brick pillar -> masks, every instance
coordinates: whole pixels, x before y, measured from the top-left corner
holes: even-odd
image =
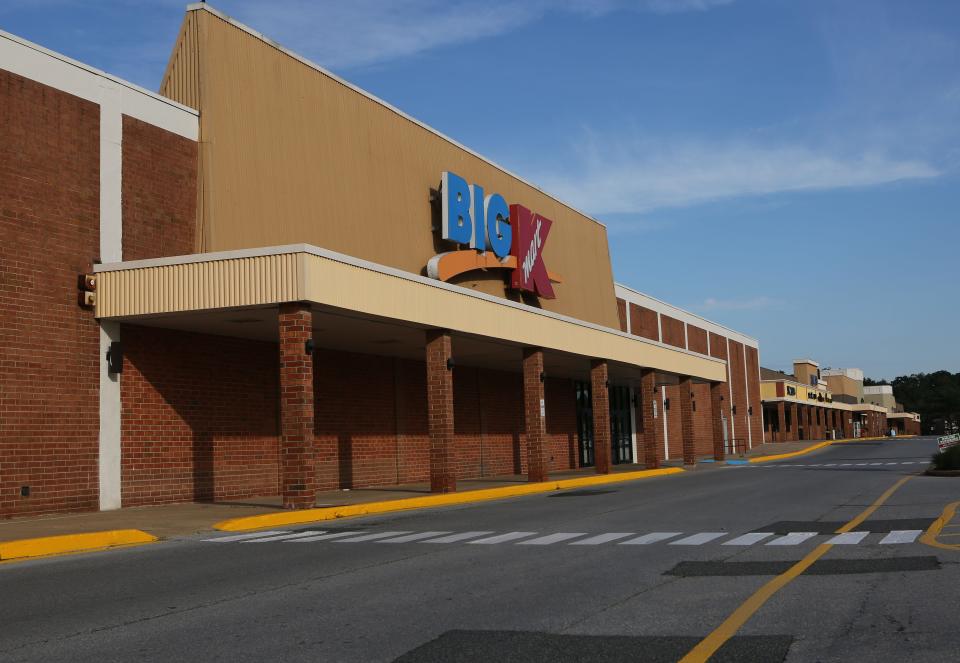
[[[306,341],[312,337],[312,315],[309,303],[284,303],[279,306],[280,411],[281,439],[281,482],[283,507],[288,509],[311,508],[316,504],[316,480],[314,438],[314,392],[312,355],[307,354]]]
[[[427,330],[425,347],[427,381],[428,427],[430,442],[430,476],[431,492],[440,493],[454,492],[456,488],[456,480],[454,466],[454,410],[452,365],[448,362],[452,357],[452,348],[450,332],[446,330]]]
[[[679,384],[679,392],[681,416],[682,453],[684,465],[694,465],[696,462],[695,445],[693,423],[693,411],[692,382],[690,376],[681,376]]]
[[[711,405],[711,420],[713,448],[713,453],[715,461],[722,461],[725,457],[725,453],[723,435],[723,423],[722,416],[725,397],[729,393],[728,388],[728,384],[724,382],[715,382],[710,385]]]
[[[785,442],[787,439],[785,403],[784,401],[777,401],[778,430],[774,437],[774,441],[781,442]]]
[[[800,415],[801,409],[798,403],[790,403],[791,421],[789,440],[794,441],[799,440]]]
[[[545,418],[545,396],[543,378],[544,364],[543,351],[539,348],[523,348],[523,380],[527,451],[528,455],[528,482],[541,482],[548,480],[548,463]]]
[[[641,373],[640,387],[641,391],[641,412],[644,434],[644,460],[646,469],[654,469],[659,467],[658,452],[660,441],[659,427],[660,419],[654,416],[654,404],[656,400],[656,374],[654,370],[644,369]]]
[[[594,431],[594,456],[596,472],[600,474],[609,473],[611,468],[611,429],[609,405],[608,378],[608,366],[606,360],[594,359],[591,363],[592,404]]]

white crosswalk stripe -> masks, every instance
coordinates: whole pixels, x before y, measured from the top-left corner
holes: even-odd
[[[335,543],[350,543],[363,542],[392,537],[412,533],[408,531],[387,531],[389,532],[384,532],[368,534],[351,538],[338,539]]]
[[[880,544],[907,544],[912,543],[922,534],[922,530],[893,530],[886,535],[880,542]]]
[[[325,534],[288,541],[288,543],[294,543],[309,542],[333,540],[339,539],[345,537],[357,535],[363,533],[360,531],[347,531],[345,532],[337,532]]]
[[[634,535],[636,533],[605,533],[577,541],[572,542],[568,545],[598,545]]]
[[[260,532],[235,535],[204,539],[203,541],[208,542],[223,543],[243,541],[249,539],[253,539],[263,537],[267,537],[289,533],[288,531],[262,531]]]
[[[838,534],[827,541],[828,544],[841,545],[857,545],[870,533],[861,531],[859,532],[849,532]]]
[[[459,542],[469,539],[487,535],[494,534],[494,531],[469,531],[440,537],[438,538],[421,541],[421,543],[432,543],[443,544]]]
[[[774,532],[754,532],[745,534],[723,543],[722,545],[737,546],[747,546],[755,544],[774,535]]]
[[[558,533],[518,542],[518,545],[548,545],[584,536],[586,536],[586,533],[581,532],[577,533]]]
[[[726,535],[726,532],[705,532],[692,535],[675,541],[671,541],[669,545],[683,545],[698,546]]]
[[[425,532],[410,534],[393,538],[386,539],[382,539],[376,542],[381,544],[392,543],[404,543],[418,541],[424,539],[436,537],[452,533],[448,531],[431,531],[429,532]]]
[[[769,546],[788,546],[797,545],[813,537],[817,536],[818,532],[791,532],[786,535],[777,539],[772,540],[765,544]]]
[[[735,535],[725,532],[651,532],[643,534],[624,532],[595,533],[571,532],[540,533],[526,531],[498,532],[492,531],[468,531],[462,532],[440,531],[386,531],[374,532],[359,530],[330,531],[316,530],[299,531],[273,530],[201,539],[205,542],[220,543],[301,543],[322,542],[345,543],[424,543],[443,544],[464,543],[486,545],[506,544],[528,546],[572,545],[595,546],[606,544],[623,545],[646,545],[661,544],[673,546],[700,546],[710,544],[747,547],[755,545],[782,546],[797,546],[818,537],[819,532],[791,532],[779,536],[774,532],[751,532]],[[885,545],[914,543],[924,530],[894,530],[887,532],[876,532],[882,537],[878,542]],[[827,535],[831,538],[825,542],[834,545],[856,545],[868,543],[869,530]],[[723,541],[728,535],[733,537]]]
[[[656,532],[644,535],[620,543],[620,545],[648,545],[669,539],[681,535],[683,532]]]
[[[326,531],[309,531],[307,532],[302,532],[283,534],[269,537],[252,539],[242,542],[245,543],[264,543],[298,539],[322,534]]]
[[[477,544],[488,545],[501,543],[527,537],[536,535],[536,532],[510,532],[508,533],[480,539],[468,542],[471,544]]]

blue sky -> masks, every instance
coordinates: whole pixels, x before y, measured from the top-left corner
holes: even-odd
[[[596,216],[608,226],[616,280],[759,338],[763,365],[788,369],[793,358],[809,355],[825,366],[861,367],[874,378],[941,369],[960,371],[960,258],[960,2],[942,0],[548,0],[464,2],[453,0],[256,1],[222,0],[211,4]],[[186,4],[169,0],[8,0],[0,6],[0,28],[156,90]]]

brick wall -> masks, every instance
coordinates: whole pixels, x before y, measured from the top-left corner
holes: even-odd
[[[198,146],[196,142],[137,119],[124,115],[122,119],[123,130],[122,151],[122,214],[123,218],[122,247],[124,261],[158,257],[190,254],[195,251]]]
[[[666,396],[669,400],[669,409],[664,412],[667,418],[668,435],[667,439],[669,450],[669,460],[677,460],[682,458],[682,435],[680,397],[680,391],[678,385],[666,385],[661,388],[665,391]],[[662,407],[662,403],[657,406]]]
[[[90,270],[99,252],[99,108],[94,104],[0,70],[0,237],[0,402],[0,517],[95,509],[98,502],[98,448],[99,332],[91,312],[77,307],[76,275]],[[21,486],[30,486],[30,497],[20,497]]]
[[[729,340],[729,363],[733,396],[732,404],[736,406],[736,414],[732,416],[734,421],[735,435],[737,439],[742,440],[742,444],[746,446],[748,442],[747,414],[749,405],[746,390],[746,380],[744,364],[744,345],[736,341]]]
[[[660,318],[663,336],[662,341],[667,344],[677,347],[684,348],[686,347],[685,335],[683,322],[669,316],[661,315]]]
[[[652,340],[659,341],[658,314],[654,311],[650,309],[631,303],[629,305],[630,325],[631,333]]]
[[[124,506],[279,494],[278,400],[278,357],[276,344],[216,336],[125,325],[120,332],[124,348],[124,369],[121,379],[122,502]]]
[[[754,414],[751,423],[753,434],[753,446],[763,443],[764,438],[763,413],[759,372],[759,362],[758,349],[750,346],[745,346],[747,369],[746,377],[749,387],[749,404],[753,409]]]
[[[687,329],[688,349],[695,352],[706,355],[708,350],[707,339],[707,331],[701,328],[691,325],[687,325]]]
[[[694,446],[697,457],[713,456],[713,448],[712,408],[710,394],[710,385],[705,383],[695,383],[692,389],[694,396],[695,410],[693,414]]]
[[[620,298],[616,299],[619,325],[620,331],[627,332],[627,305],[626,301]]]

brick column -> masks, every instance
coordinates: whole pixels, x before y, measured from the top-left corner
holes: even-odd
[[[608,366],[606,360],[594,359],[591,363],[592,406],[594,430],[594,456],[596,472],[600,474],[610,473],[611,463],[611,428],[609,407],[608,376]]]
[[[774,437],[774,441],[781,442],[785,442],[787,438],[785,403],[784,401],[777,401],[778,430]]]
[[[690,376],[681,376],[679,384],[679,392],[681,416],[682,453],[684,465],[694,465],[696,462],[695,445],[693,425],[693,411],[692,382]]]
[[[454,411],[452,366],[449,362],[452,357],[451,337],[448,330],[427,330],[425,347],[427,381],[428,428],[430,441],[430,476],[431,492],[440,493],[454,492],[456,488],[456,480],[454,466]]]
[[[791,423],[788,433],[788,440],[795,441],[799,439],[799,427],[800,423],[799,419],[800,413],[800,406],[796,403],[790,403]]]
[[[527,451],[528,455],[528,482],[541,482],[548,480],[548,463],[545,418],[545,398],[543,378],[544,364],[543,351],[539,348],[523,348],[523,380]]]
[[[711,421],[713,448],[713,453],[715,461],[722,461],[725,457],[725,452],[723,436],[723,423],[722,416],[725,397],[729,393],[728,388],[728,384],[724,382],[715,382],[710,385],[711,405]]]
[[[309,303],[284,303],[279,305],[279,322],[281,473],[282,503],[285,509],[313,508],[316,498],[316,480],[314,438],[314,392],[312,355],[307,354],[306,342],[312,337],[312,315]]]
[[[646,469],[654,469],[659,467],[658,452],[660,437],[658,433],[660,421],[659,417],[654,417],[654,404],[656,400],[656,371],[644,368],[641,373],[640,389],[641,393],[641,402],[640,406],[644,432],[644,460]]]

